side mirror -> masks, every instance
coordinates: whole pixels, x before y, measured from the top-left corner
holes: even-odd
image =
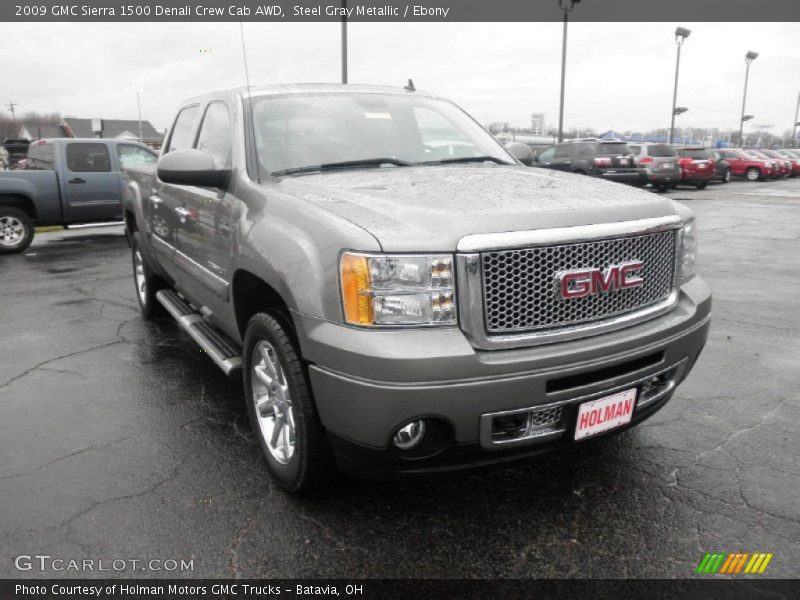
[[[525,144],[517,142],[511,142],[506,147],[509,152],[513,157],[524,165],[528,166],[532,166],[533,162],[533,154],[529,146]]]
[[[157,175],[162,182],[177,185],[187,185],[201,187],[208,187],[223,188],[227,183],[230,173],[229,169],[217,169],[212,156],[205,151],[194,149],[172,151],[164,156],[157,162]]]

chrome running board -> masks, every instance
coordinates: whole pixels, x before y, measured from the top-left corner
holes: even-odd
[[[162,290],[156,293],[157,300],[206,353],[222,371],[229,375],[234,371],[240,369],[242,365],[241,351],[236,344],[207,321],[173,290]]]

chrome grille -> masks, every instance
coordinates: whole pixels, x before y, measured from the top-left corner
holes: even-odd
[[[671,294],[675,284],[676,246],[676,230],[669,230],[651,234],[603,240],[509,250],[493,251],[481,254],[485,324],[487,332],[499,334],[526,331],[537,331],[585,323],[640,310],[664,300]],[[556,276],[558,272],[581,269],[605,268],[634,260],[642,261],[645,266],[637,273],[644,279],[643,286],[565,300],[561,297]]]

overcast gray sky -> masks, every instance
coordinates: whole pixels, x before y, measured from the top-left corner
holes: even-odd
[[[569,30],[565,127],[592,127],[596,129],[639,130],[668,126],[675,64],[674,28],[679,24],[693,30],[683,49],[678,104],[691,108],[677,123],[688,126],[731,128],[738,126],[747,49],[761,53],[751,68],[747,112],[756,115],[751,124],[773,125],[775,134],[791,127],[800,83],[800,23],[773,24],[659,23],[572,23]],[[16,101],[18,111],[60,112],[64,116],[136,119],[136,91],[142,91],[142,115],[160,129],[167,127],[178,102],[209,90],[244,85],[239,23],[68,23],[3,23],[0,29],[6,54],[0,74],[0,104]],[[411,76],[418,88],[446,95],[483,122],[500,121],[527,127],[532,112],[544,112],[549,125],[557,125],[561,38],[561,23],[380,23],[350,23],[350,82],[401,85]],[[252,83],[333,82],[340,80],[339,23],[244,23]]]

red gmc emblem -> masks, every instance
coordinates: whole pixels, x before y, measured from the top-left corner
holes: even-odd
[[[622,264],[610,266],[604,270],[597,269],[599,268],[564,271],[557,273],[556,278],[561,297],[566,300],[580,298],[601,293],[606,293],[643,286],[644,279],[636,273],[643,268],[644,263],[640,261],[631,261]]]

